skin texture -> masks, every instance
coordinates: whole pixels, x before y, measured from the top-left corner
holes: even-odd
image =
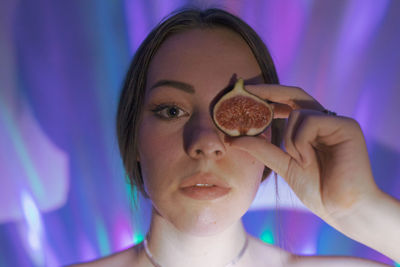
[[[231,84],[231,78],[236,74],[247,79],[260,76],[260,70],[247,45],[231,32],[220,30],[194,30],[171,38],[163,44],[151,63],[148,74],[145,110],[139,134],[139,156],[144,178],[146,189],[158,214],[173,224],[177,229],[196,235],[210,235],[218,232],[230,225],[246,212],[258,189],[264,165],[245,151],[229,148],[224,141],[224,134],[218,130],[213,123],[209,112],[211,101],[225,88]],[[180,193],[179,184],[186,178],[197,173],[210,173],[229,184],[231,191],[226,197],[212,201],[200,201],[187,198]],[[151,111],[154,104],[167,104],[173,102],[181,109],[176,118],[169,120],[162,120]],[[195,90],[194,94],[187,93],[170,86],[157,87],[149,90],[156,82],[163,79],[180,81],[192,84]],[[186,50],[177,49],[184,41]],[[166,117],[168,109],[160,113]]]
[[[196,29],[174,35],[164,42],[152,61],[148,73],[145,105],[139,135],[139,158],[147,192],[154,206],[148,239],[151,252],[163,266],[222,266],[235,257],[242,247],[246,234],[239,218],[247,211],[255,195],[260,183],[264,165],[270,167],[285,179],[300,199],[316,214],[343,233],[395,259],[398,255],[395,250],[400,236],[397,229],[400,222],[400,218],[393,216],[399,209],[398,201],[389,198],[377,188],[371,173],[367,151],[361,129],[355,121],[349,118],[328,116],[321,112],[324,108],[301,88],[262,84],[259,68],[251,52],[244,41],[234,33],[225,29],[200,30]],[[284,138],[285,151],[271,144],[269,129],[263,136],[228,139],[213,124],[210,114],[210,104],[219,92],[235,82],[235,76],[244,78],[247,90],[265,99],[280,103],[273,106],[276,117],[289,119]],[[294,255],[250,237],[249,247],[237,266],[385,266],[371,261],[348,257],[307,257]],[[179,191],[179,184],[188,177],[199,172],[211,174],[227,183],[232,190],[223,197],[210,201],[193,200],[182,195]],[[122,252],[82,266],[152,266],[144,254],[143,247],[139,244]],[[169,86],[159,87],[149,90],[161,79],[175,80],[190,83],[196,91],[193,95]],[[161,120],[153,111],[155,105],[171,102],[180,109],[171,113],[179,115],[171,120]],[[364,220],[374,213],[379,213],[376,219]],[[168,115],[165,109],[159,115]]]

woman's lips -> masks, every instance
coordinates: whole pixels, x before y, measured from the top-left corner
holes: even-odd
[[[198,200],[211,200],[219,198],[227,194],[230,190],[230,188],[225,188],[217,186],[213,185],[215,186],[193,186],[182,188],[180,188],[181,192],[185,195],[191,198]]]
[[[184,195],[197,200],[211,200],[219,198],[229,193],[231,189],[227,183],[223,180],[218,178],[211,174],[207,173],[200,173],[183,180],[179,187],[180,190]]]

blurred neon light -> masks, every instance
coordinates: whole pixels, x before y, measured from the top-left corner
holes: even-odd
[[[136,244],[140,243],[144,240],[144,236],[143,233],[139,232],[135,232],[133,236],[133,243]]]
[[[269,244],[275,244],[275,241],[273,231],[271,229],[267,229],[261,234],[260,239],[264,242],[265,242]]]
[[[36,232],[40,232],[41,230],[40,214],[32,198],[29,193],[27,193],[24,189],[21,194],[21,201],[24,214],[30,228]]]
[[[41,126],[34,116],[32,111],[27,103],[22,100],[18,100],[18,105],[12,106],[17,101],[12,98],[7,98],[0,91],[0,148],[0,171],[2,182],[0,189],[0,223],[20,220],[25,218],[22,209],[20,191],[24,189],[31,194],[39,210],[43,212],[53,210],[65,204],[69,187],[68,179],[69,175],[68,156],[65,152],[56,146],[43,130]]]
[[[99,219],[96,220],[96,225],[97,239],[99,246],[101,255],[103,256],[107,255],[111,253],[109,238],[108,237],[106,228],[103,221]]]
[[[300,253],[298,254],[305,255],[315,255],[317,251],[316,246],[316,245],[311,238],[310,240],[307,240],[307,241],[301,249]]]
[[[97,254],[96,250],[92,244],[92,243],[88,238],[86,234],[82,233],[79,236],[79,242],[78,240],[79,247],[79,251],[80,255],[79,255],[81,260],[86,261],[94,259],[98,257],[98,252]]]
[[[25,190],[22,190],[20,198],[21,202],[22,209],[26,224],[22,228],[20,234],[23,241],[27,241],[28,246],[26,247],[27,251],[31,258],[34,263],[38,266],[42,266],[44,263],[43,238],[44,233],[41,215],[39,210],[37,206],[32,198],[31,194]]]
[[[126,248],[132,246],[133,241],[132,236],[133,236],[132,229],[132,225],[130,219],[127,215],[127,214],[123,212],[119,212],[114,216],[115,220],[113,227],[112,232],[110,233],[113,239],[113,250],[117,250],[118,251]]]
[[[18,130],[17,125],[13,121],[12,117],[7,107],[6,103],[3,102],[0,96],[0,115],[2,115],[2,119],[5,123],[6,130],[9,134],[11,141],[14,146],[15,150],[19,157],[22,163],[23,169],[25,170],[28,181],[33,191],[35,196],[43,196],[44,194],[43,186],[41,182],[37,171],[32,161],[29,156],[29,154],[24,146],[23,138]]]

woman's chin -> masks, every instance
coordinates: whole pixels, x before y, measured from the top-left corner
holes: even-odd
[[[252,199],[248,198],[243,198],[230,196],[230,197],[216,201],[197,201],[189,199],[182,200],[181,196],[168,202],[164,199],[153,202],[155,215],[170,227],[172,227],[182,233],[186,233],[195,236],[211,236],[225,231],[234,224],[238,222],[250,206]]]
[[[190,214],[183,215],[176,219],[171,221],[178,230],[185,233],[196,236],[210,236],[218,234],[224,231],[241,218],[233,215],[231,218],[222,212],[218,213],[210,211],[204,211],[192,216],[188,215]]]

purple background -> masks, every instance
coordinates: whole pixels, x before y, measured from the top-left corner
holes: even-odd
[[[62,1],[40,0],[32,1],[6,0],[0,2],[0,266],[57,266],[104,256],[127,247],[142,240],[148,226],[150,205],[134,192],[130,192],[125,182],[114,129],[116,107],[122,81],[134,51],[153,26],[167,14],[187,3],[199,3],[195,1],[115,0],[79,0]],[[227,9],[247,21],[262,37],[269,47],[276,63],[282,84],[301,86],[329,109],[358,120],[364,129],[376,182],[386,192],[400,199],[400,119],[400,2],[385,0],[320,1],[304,0],[261,1],[228,0],[222,1],[201,1]],[[276,244],[298,254],[351,255],[368,258],[398,266],[393,261],[342,235],[303,208],[295,207],[296,198],[282,199],[280,212],[274,211],[275,195],[262,194],[258,197],[260,205],[255,205],[243,218],[247,230],[266,242]],[[139,207],[132,206],[131,193],[138,197]],[[283,185],[280,190],[290,191]]]

